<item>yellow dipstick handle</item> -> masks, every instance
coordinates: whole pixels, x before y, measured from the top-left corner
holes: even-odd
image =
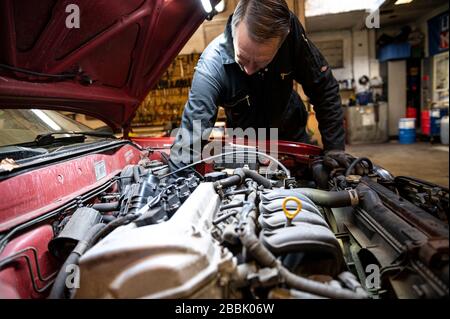
[[[287,219],[286,227],[290,226],[292,224],[292,220],[299,214],[302,209],[302,204],[301,200],[296,197],[288,197],[283,201],[282,208]],[[287,209],[287,203],[291,201],[297,203],[297,208],[295,212],[292,212]]]

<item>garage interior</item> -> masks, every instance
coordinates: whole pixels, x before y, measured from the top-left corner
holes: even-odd
[[[327,59],[340,86],[340,93],[345,114],[347,152],[355,156],[367,156],[397,176],[408,175],[434,182],[445,187],[449,186],[448,108],[448,2],[444,0],[416,0],[410,1],[394,0],[354,1],[310,0],[287,0],[289,7],[297,15],[304,26],[309,37]],[[233,13],[238,0],[223,0],[217,9],[221,12],[210,21],[205,21],[195,33],[163,76],[141,105],[133,122],[132,136],[150,136],[154,137],[169,136],[171,129],[179,126],[184,106],[187,100],[197,61],[208,44],[223,32],[229,16]],[[313,106],[299,85],[295,85],[309,111],[308,130],[316,144],[323,146]],[[94,128],[100,127],[104,124],[83,115],[76,115],[77,119]],[[224,128],[226,118],[221,107],[215,127]]]
[[[119,1],[0,0],[0,253],[0,299],[169,299],[172,314],[206,314],[220,311],[220,307],[198,306],[206,299],[216,299],[223,305],[274,305],[278,299],[434,299],[449,300],[449,280],[449,5],[447,0],[135,0]],[[240,9],[247,24],[229,18]],[[228,314],[246,314],[241,308],[232,308]],[[192,304],[177,301],[185,298],[196,299]],[[277,310],[290,311],[281,303]]]

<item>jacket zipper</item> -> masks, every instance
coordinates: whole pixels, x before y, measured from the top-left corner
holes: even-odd
[[[229,105],[229,107],[233,107],[242,102],[246,100],[247,100],[247,103],[249,107],[251,106],[250,101],[250,96],[248,95],[243,98],[239,100],[235,103],[233,105]]]
[[[285,77],[290,75],[292,72],[292,71],[288,73],[281,73],[281,76],[282,80],[285,80]]]

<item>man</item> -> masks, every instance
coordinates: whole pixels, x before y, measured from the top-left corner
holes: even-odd
[[[348,167],[347,158],[344,153],[345,141],[343,122],[343,113],[339,93],[339,86],[322,54],[308,39],[303,28],[298,19],[289,9],[284,0],[241,0],[229,20],[224,33],[212,42],[203,53],[197,65],[188,101],[185,107],[181,127],[186,132],[192,132],[195,120],[201,122],[202,130],[212,128],[216,120],[219,106],[224,106],[227,118],[227,126],[231,128],[279,128],[279,139],[302,142],[308,142],[308,136],[305,130],[308,114],[303,103],[298,95],[293,89],[293,81],[300,83],[314,106],[319,123],[325,150],[330,162]],[[172,148],[170,164],[172,170],[182,167],[194,159],[181,158],[182,151],[188,149],[195,153],[192,146],[202,137],[194,133],[188,138],[179,134]],[[198,150],[193,158],[199,160]]]

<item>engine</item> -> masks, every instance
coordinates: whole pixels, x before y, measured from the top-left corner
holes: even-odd
[[[319,189],[324,180],[317,167],[306,167],[302,177],[291,177],[287,168],[270,173],[266,167],[250,167],[244,164],[237,168],[216,167],[216,171],[202,176],[196,173],[176,179],[162,162],[149,162],[145,164],[126,167],[117,178],[115,192],[101,194],[94,203],[80,207],[70,216],[59,222],[56,236],[49,245],[50,251],[65,261],[62,270],[73,263],[79,267],[79,285],[73,289],[66,289],[66,271],[59,272],[50,296],[54,298],[276,298],[337,298],[341,299],[370,298],[436,298],[448,296],[448,224],[421,207],[401,198],[396,189],[395,180],[384,171],[371,165],[365,176],[340,175],[326,181],[328,190]]]

